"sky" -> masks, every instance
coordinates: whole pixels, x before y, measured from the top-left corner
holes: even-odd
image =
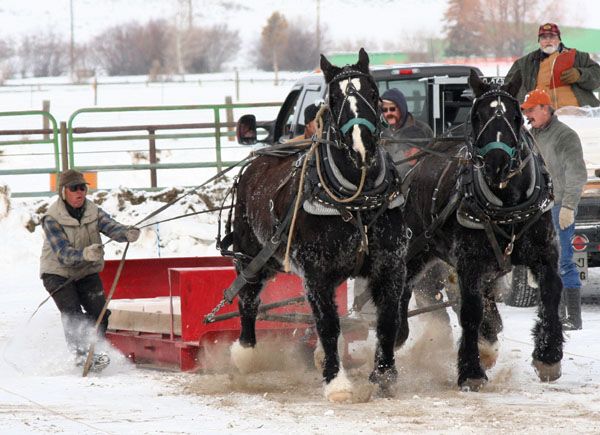
[[[108,27],[134,20],[145,21],[150,19],[163,18],[174,21],[186,19],[185,15],[177,12],[188,5],[187,0],[3,0],[0,3],[0,36],[5,37],[28,33],[51,27],[55,32],[68,38],[70,31],[70,5],[73,5],[75,39],[84,41]],[[363,1],[359,0],[320,0],[320,13],[322,26],[328,29],[330,38],[335,41],[370,41],[377,42],[411,37],[411,35],[440,35],[441,22],[448,0]],[[272,1],[268,0],[234,1],[189,0],[192,5],[194,23],[205,24],[228,23],[230,27],[238,30],[245,41],[257,40],[261,29],[272,12],[278,10],[291,21],[298,22],[314,29],[317,15],[317,0],[290,0]],[[559,3],[564,11],[560,25],[576,25],[600,29],[600,20],[596,14],[597,2],[593,0],[564,0]],[[229,5],[229,9],[224,9],[223,4]]]

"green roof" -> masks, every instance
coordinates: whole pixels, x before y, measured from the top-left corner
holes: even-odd
[[[409,62],[409,56],[407,53],[395,52],[372,52],[374,53],[369,53],[370,65],[380,65],[404,63]],[[334,65],[341,67],[345,65],[354,64],[358,62],[358,54],[355,52],[351,53],[332,53],[327,56],[328,60]]]

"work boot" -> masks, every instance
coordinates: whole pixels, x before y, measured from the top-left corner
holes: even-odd
[[[563,321],[563,330],[582,330],[581,302],[581,290],[578,288],[565,288],[563,292],[565,298],[565,302],[567,314],[565,321]]]

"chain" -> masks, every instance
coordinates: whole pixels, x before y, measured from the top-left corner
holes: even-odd
[[[212,323],[215,321],[215,317],[218,312],[222,309],[227,301],[224,297],[213,309],[210,313],[206,315],[204,319],[204,323]]]

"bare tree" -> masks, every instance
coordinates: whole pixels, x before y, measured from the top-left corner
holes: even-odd
[[[261,59],[259,59],[259,65],[261,62],[265,69],[272,69],[275,73],[275,80],[277,84],[277,78],[280,67],[280,59],[287,46],[288,38],[288,23],[284,16],[278,12],[274,12],[268,19],[266,25],[262,28],[260,48]],[[266,67],[265,62],[271,63],[271,68]]]
[[[448,45],[446,49],[446,53],[451,56],[462,56],[479,55],[483,53],[481,41],[484,26],[480,0],[450,0],[445,15],[446,24],[444,29],[446,33]]]
[[[326,30],[321,25],[319,42],[317,41],[311,27],[303,22],[288,23],[284,16],[275,11],[263,29],[260,44],[257,51],[257,66],[262,69],[276,71],[281,70],[307,70],[315,68],[318,64],[320,51],[328,45],[328,40],[326,36]]]
[[[31,35],[23,37],[19,50],[19,56],[21,60],[21,73],[23,76],[32,75],[35,77],[45,77],[61,75],[68,71],[68,45],[66,41],[53,32],[49,32],[44,34]]]
[[[215,72],[220,70],[223,64],[235,56],[239,49],[241,41],[238,32],[229,30],[226,25],[218,25],[206,28],[193,27],[186,32],[183,39],[183,63],[186,71],[193,73]]]
[[[137,75],[169,71],[169,59],[173,41],[171,36],[172,30],[164,20],[155,20],[142,25],[135,23],[110,28],[99,35],[92,41],[91,46],[97,65],[103,69],[109,75]]]

